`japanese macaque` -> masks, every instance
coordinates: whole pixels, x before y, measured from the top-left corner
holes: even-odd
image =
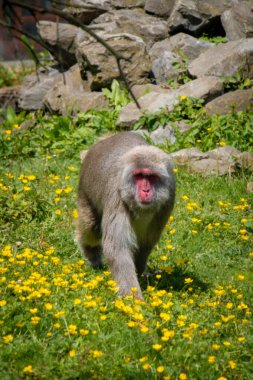
[[[149,255],[152,249],[157,242],[172,210],[175,196],[175,188],[173,171],[170,164],[169,156],[161,150],[148,144],[141,136],[133,132],[123,132],[103,140],[94,145],[87,153],[82,164],[78,193],[78,216],[76,234],[77,240],[85,256],[94,268],[102,267],[102,257],[106,261],[119,289],[119,295],[124,296],[133,293],[136,298],[143,299],[137,276],[143,273]]]

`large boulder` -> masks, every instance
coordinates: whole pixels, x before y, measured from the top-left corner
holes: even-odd
[[[127,8],[143,8],[145,4],[145,0],[111,0],[111,6],[116,9]]]
[[[192,34],[199,36],[204,33],[211,33],[215,35],[223,35],[224,31],[220,19],[221,14],[226,10],[230,8],[235,4],[239,3],[239,0],[176,0],[174,7],[171,13],[168,21],[169,29],[169,34],[174,34],[178,32],[184,32]]]
[[[179,33],[176,35],[171,37],[155,43],[149,51],[149,54],[151,58],[152,66],[152,71],[157,83],[163,83],[170,79],[177,80],[181,73],[186,70],[186,67],[190,61],[198,57],[201,53],[205,51],[209,48],[213,46],[213,44],[205,41],[200,40],[184,33]]]
[[[143,96],[138,99],[141,109],[140,111],[134,103],[130,103],[124,107],[122,109],[119,116],[118,123],[122,128],[129,128],[145,113],[150,113],[158,111],[161,109],[166,109],[169,111],[173,110],[174,106],[179,102],[181,96],[194,97],[201,98],[207,101],[212,99],[223,92],[223,86],[222,82],[219,78],[211,77],[204,77],[193,81],[179,87],[177,90],[167,90],[167,93],[159,93],[155,91],[152,91]]]
[[[35,110],[43,109],[44,107],[43,100],[48,91],[50,90],[53,85],[56,78],[63,75],[56,69],[52,69],[48,68],[49,69],[42,69],[38,71],[38,73],[26,77],[22,85],[18,102],[19,108],[30,111]]]
[[[91,109],[102,109],[108,107],[108,102],[102,92],[91,92],[89,91],[87,82],[83,81],[81,77],[78,65],[77,64],[62,75],[58,76],[54,81],[52,86],[46,94],[43,100],[44,108],[51,112],[61,114],[67,114],[81,112],[85,112]]]
[[[146,0],[145,3],[145,11],[152,14],[163,17],[168,17],[170,14],[173,8],[175,1],[176,0]]]
[[[238,90],[224,94],[214,99],[205,105],[206,110],[209,115],[218,114],[222,115],[230,112],[232,108],[236,111],[246,111],[249,107],[253,108],[253,89],[248,89],[244,90],[238,89]]]
[[[87,33],[85,33],[82,29],[70,24],[59,23],[50,21],[41,20],[37,24],[37,28],[40,36],[50,47],[50,51],[58,62],[64,67],[69,68],[77,62],[75,52],[76,48],[81,41],[88,37]]]
[[[177,54],[181,53],[191,61],[195,59],[202,53],[208,49],[214,46],[214,44],[210,42],[199,39],[184,33],[179,33],[175,35],[160,41],[156,42],[149,51],[150,56],[152,61],[160,57],[164,51],[171,51]]]
[[[253,154],[248,152],[241,152],[235,148],[229,146],[225,146],[214,149],[204,153],[197,148],[193,148],[183,149],[171,154],[171,156],[176,165],[186,167],[190,171],[204,176],[217,175],[221,176],[224,175],[230,175],[234,172],[241,168],[245,168],[251,170],[253,169]]]
[[[102,33],[129,33],[141,37],[146,44],[148,49],[152,46],[155,42],[165,38],[168,36],[168,29],[167,22],[159,18],[148,15],[141,9],[135,10],[126,10],[118,10],[106,13],[100,16],[91,23],[91,27],[95,32]]]
[[[237,4],[232,8],[224,12],[221,17],[221,21],[226,33],[227,40],[236,40],[244,38],[253,38],[253,2],[247,1],[243,1]]]
[[[200,55],[200,56],[190,63],[188,68],[189,72],[193,77],[212,76],[222,77],[235,75],[239,70],[244,77],[253,77],[253,38],[250,39],[243,39],[236,41],[232,41],[224,44],[220,44],[209,49]]]
[[[104,87],[108,87],[111,83],[113,79],[120,79],[120,74],[115,57],[101,44],[96,41],[90,39],[80,44],[77,50],[77,58],[83,76],[86,75],[91,89],[96,91]],[[125,33],[120,34],[108,35],[103,35],[104,40],[116,51],[118,55],[122,57],[121,62],[120,60],[124,72],[128,79],[130,85],[137,84],[141,84],[146,82],[150,71],[150,62],[145,45],[142,39],[136,36]]]
[[[81,22],[85,24],[89,24],[92,20],[96,18],[103,13],[108,11],[112,9],[111,6],[111,1],[109,0],[69,0],[67,5],[65,9],[63,10],[72,16],[80,20]]]

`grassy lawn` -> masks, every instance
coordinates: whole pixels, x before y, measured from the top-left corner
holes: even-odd
[[[161,240],[150,258],[148,275],[140,279],[146,302],[133,301],[131,297],[119,300],[115,292],[115,284],[106,268],[101,271],[95,271],[88,266],[74,243],[74,222],[76,215],[76,191],[80,162],[78,152],[73,157],[65,158],[63,153],[56,151],[50,155],[44,154],[34,158],[5,160],[1,165],[0,191],[1,197],[0,271],[1,277],[0,312],[1,334],[0,365],[1,379],[110,379],[251,379],[253,371],[252,350],[253,346],[251,304],[252,299],[253,259],[252,234],[253,219],[251,207],[252,203],[252,193],[246,193],[246,183],[253,177],[243,173],[233,178],[204,178],[191,175],[179,170],[177,174],[177,199],[175,209]]]

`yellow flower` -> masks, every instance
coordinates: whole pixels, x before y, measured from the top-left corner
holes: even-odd
[[[164,372],[164,366],[158,366],[156,370],[157,370],[158,373],[160,373]]]
[[[161,350],[162,346],[161,344],[155,344],[151,346],[153,347],[152,348],[157,351]]]
[[[179,379],[182,380],[186,380],[187,379],[187,375],[185,373],[181,373],[179,376]]]
[[[81,335],[88,335],[89,334],[89,330],[84,329],[80,329],[80,331],[79,331]]]
[[[147,363],[145,363],[142,367],[144,370],[148,370],[150,367],[151,366]]]
[[[3,336],[3,342],[7,344],[13,341],[13,337],[10,333],[9,335]]]
[[[186,100],[187,98],[187,96],[183,95],[181,95],[180,98],[182,100]]]
[[[225,146],[226,144],[226,142],[222,140],[222,141],[219,142],[220,147],[221,146]]]
[[[217,344],[213,344],[212,347],[214,350],[219,350],[220,349],[220,345]]]
[[[243,281],[245,278],[245,276],[240,274],[237,276],[237,278],[238,280]]]
[[[73,349],[68,352],[70,353],[68,353],[70,357],[72,357],[76,356],[76,350]]]
[[[37,325],[39,322],[41,318],[39,317],[32,317],[31,319],[31,323],[35,325]]]
[[[5,130],[5,132],[7,135],[11,135],[12,131],[10,130]]]
[[[33,309],[29,309],[30,313],[32,314],[36,314],[38,310],[39,309],[35,308]]]
[[[25,367],[24,366],[23,371],[25,373],[33,373],[33,369],[32,365],[29,365]]]
[[[144,362],[148,360],[148,358],[149,357],[145,356],[141,358],[140,357],[139,362]]]
[[[236,363],[232,360],[231,359],[228,363],[231,369],[235,369],[236,367]]]
[[[208,362],[212,364],[215,363],[215,359],[216,360],[214,356],[210,356],[209,355]]]
[[[98,358],[102,356],[103,354],[103,352],[98,350],[90,350],[90,352],[93,357],[94,358]]]
[[[78,218],[78,210],[76,209],[74,209],[72,213],[73,218],[76,219]]]
[[[53,305],[50,303],[46,303],[44,306],[46,310],[50,311],[51,309],[52,311]]]
[[[0,307],[2,307],[6,305],[7,304],[6,300],[1,300],[0,303]]]
[[[188,284],[193,282],[194,281],[190,278],[185,278],[184,280],[185,284]]]
[[[55,211],[55,215],[60,216],[62,213],[62,211],[58,209],[56,210]]]
[[[68,193],[72,192],[73,188],[72,190],[72,187],[66,187],[64,190],[65,193]]]

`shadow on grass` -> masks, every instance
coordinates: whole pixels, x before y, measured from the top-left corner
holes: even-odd
[[[191,287],[193,290],[197,290],[206,291],[209,287],[211,285],[202,281],[196,276],[184,270],[179,266],[174,266],[170,272],[166,270],[160,269],[161,270],[149,269],[147,273],[143,274],[139,279],[141,287],[143,290],[150,286],[154,286],[156,289],[169,291],[174,290],[179,291],[186,290]]]

